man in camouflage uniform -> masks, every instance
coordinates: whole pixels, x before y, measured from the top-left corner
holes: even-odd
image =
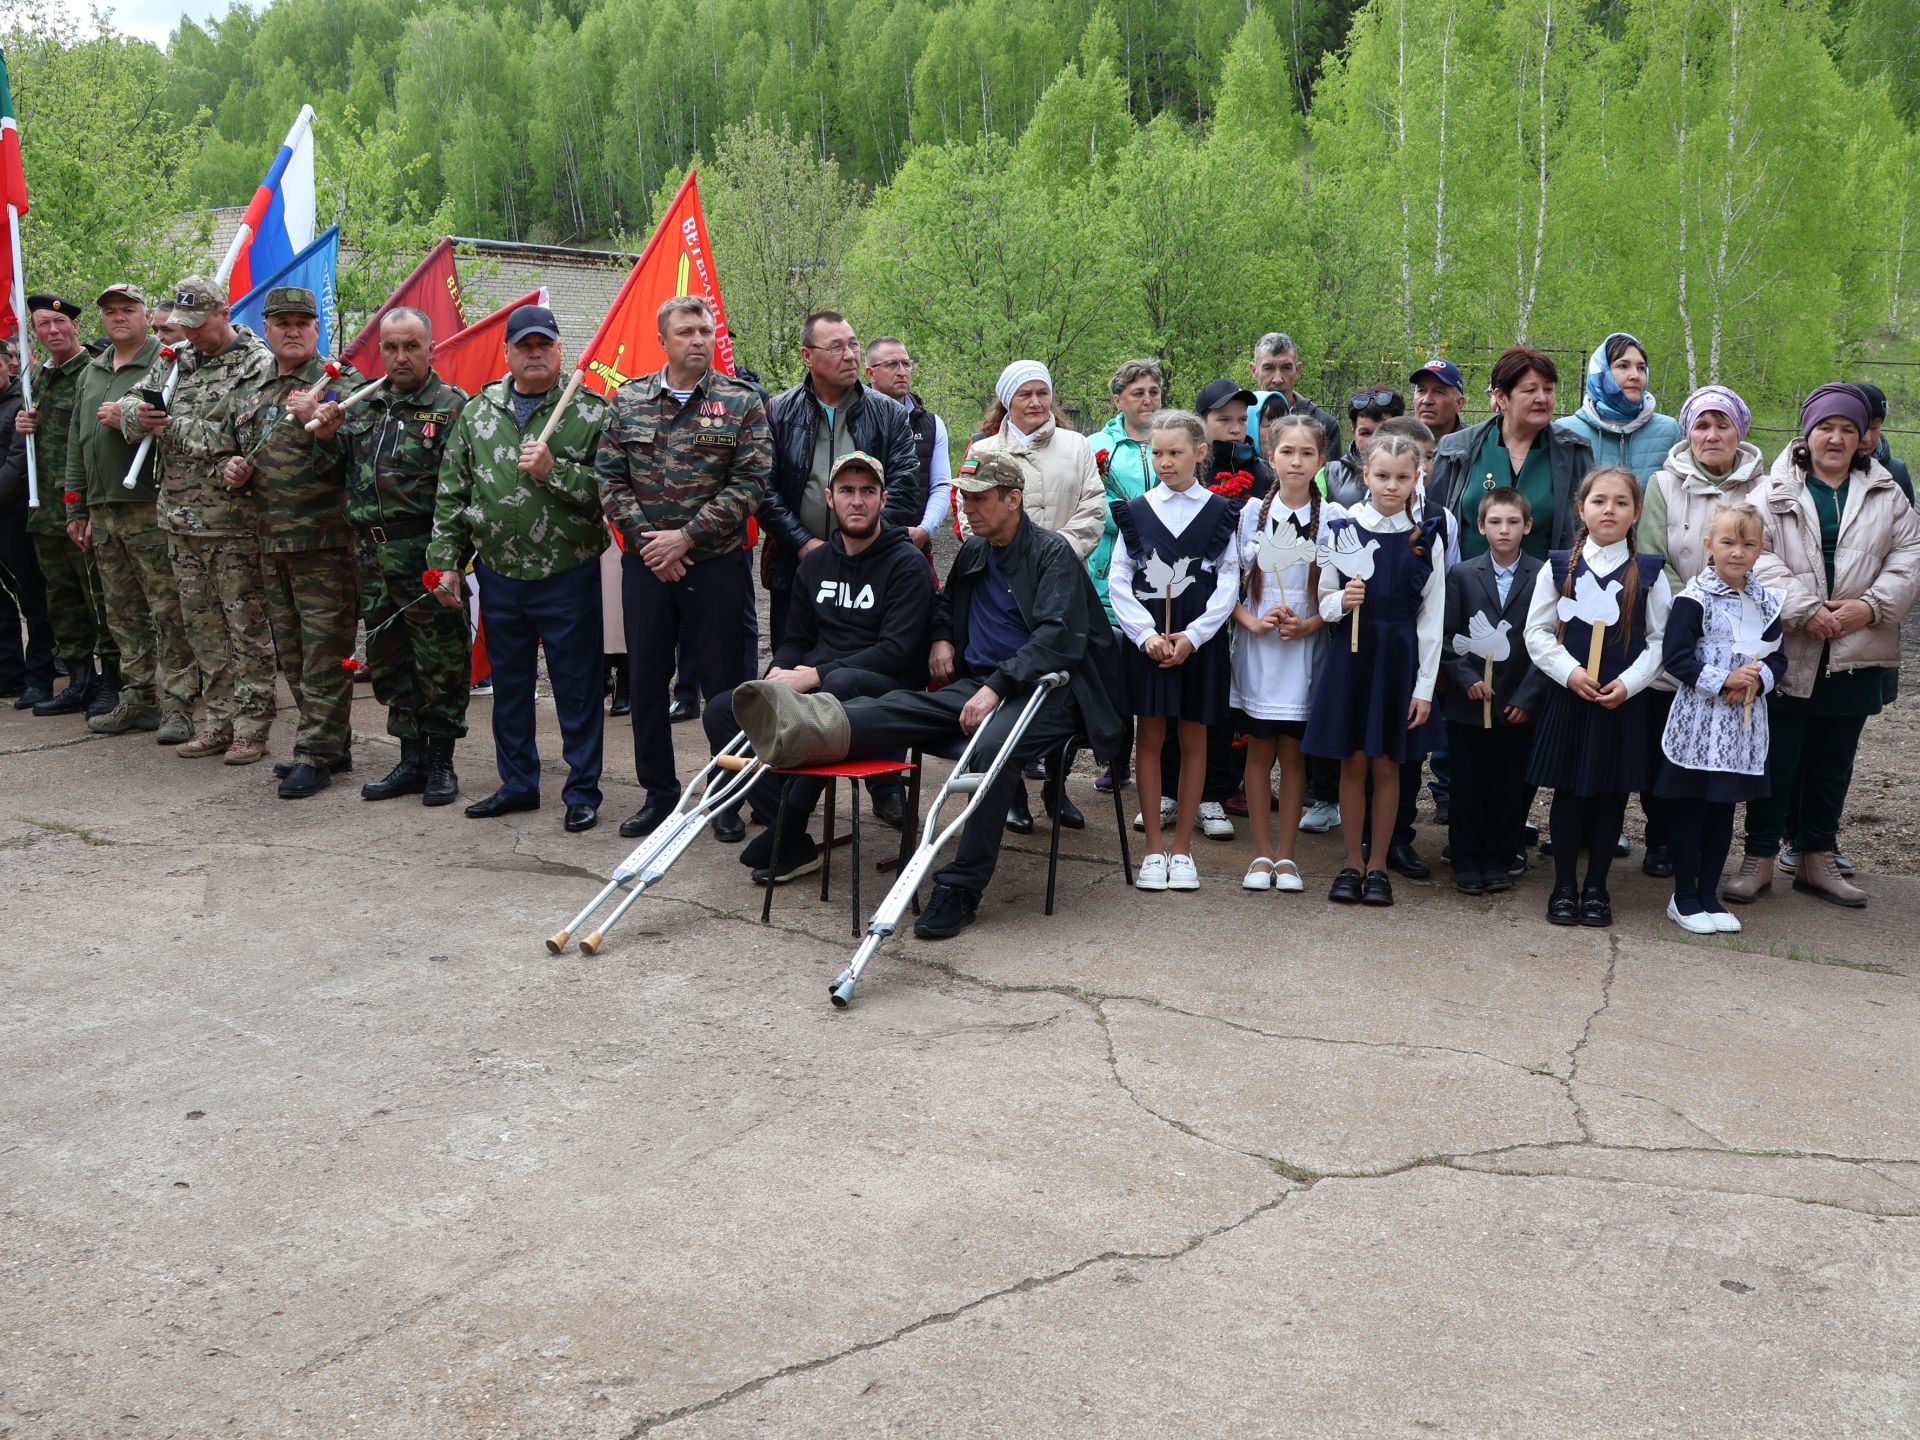
[[[353,526],[361,586],[361,609],[368,632],[366,654],[376,697],[387,707],[387,731],[400,740],[401,760],[384,778],[361,786],[363,799],[376,800],[417,793],[429,807],[451,803],[459,791],[453,764],[455,742],[465,735],[470,672],[469,634],[463,611],[423,600],[422,579],[426,567],[440,467],[451,430],[469,397],[432,371],[430,319],[418,310],[398,306],[381,319],[379,343],[387,384],[349,413],[335,403],[321,405],[320,437],[338,432],[347,447],[347,514]]]
[[[604,512],[627,543],[622,565],[623,619],[628,642],[636,775],[646,800],[621,827],[622,836],[648,835],[673,810],[681,794],[669,725],[669,682],[675,670],[675,638],[685,641],[702,693],[718,697],[754,676],[747,665],[754,600],[745,526],[760,504],[773,462],[766,408],[753,388],[711,368],[716,326],[707,302],[695,295],[666,300],[657,316],[667,364],[656,374],[636,378],[617,390],[595,462]],[[745,838],[744,824],[736,811],[714,818],[715,835],[731,844]]]
[[[120,657],[120,691],[117,706],[102,715],[89,715],[88,728],[105,735],[154,730],[158,744],[181,744],[193,737],[192,713],[199,696],[199,678],[184,627],[164,531],[158,521],[155,504],[156,467],[150,450],[133,489],[124,486],[136,448],[121,433],[121,402],[158,359],[162,342],[147,335],[148,317],[144,293],[129,284],[115,284],[96,299],[109,347],[82,369],[66,452],[67,532],[76,545],[92,553],[101,579],[108,620]]]
[[[591,390],[577,392],[548,444],[537,438],[560,400],[563,356],[552,311],[530,304],[513,311],[506,324],[507,377],[483,388],[463,409],[447,442],[439,479],[428,564],[443,571],[438,600],[449,607],[460,604],[461,569],[471,557],[480,583],[480,611],[493,671],[493,726],[500,786],[491,796],[465,808],[468,817],[483,818],[539,807],[540,774],[534,724],[536,649],[543,645],[568,768],[565,829],[582,832],[597,824],[603,739],[602,616],[598,561],[607,539],[593,463],[607,407]]]
[[[235,393],[227,409],[230,450],[222,478],[236,490],[250,487],[256,503],[262,567],[274,646],[300,715],[291,762],[277,769],[280,799],[306,798],[330,786],[332,774],[351,770],[352,673],[344,664],[353,654],[358,618],[358,581],[353,559],[344,488],[345,447],[335,434],[323,439],[305,429],[324,399],[338,399],[361,382],[349,365],[331,380],[318,353],[317,301],[312,289],[278,286],[268,291],[261,310],[274,369],[253,387]]]
[[[169,409],[157,409],[132,394],[122,403],[124,435],[137,440],[142,431],[155,436],[160,468],[158,514],[169,537],[169,552],[189,642],[203,679],[207,708],[205,730],[175,752],[190,759],[222,754],[229,765],[253,764],[264,758],[276,705],[273,642],[261,566],[257,506],[250,491],[230,488],[222,474],[233,444],[226,418],[232,401],[272,375],[275,361],[265,345],[247,327],[232,325],[221,288],[205,277],[192,275],[175,287],[173,317],[198,356],[191,368],[184,367]],[[170,366],[158,358],[140,382],[140,389],[163,390]]]
[[[68,683],[61,692],[32,706],[34,715],[105,714],[118,703],[119,655],[107,624],[100,577],[91,555],[68,537],[62,487],[66,470],[66,451],[81,373],[90,361],[77,336],[78,305],[56,296],[38,293],[27,298],[34,338],[47,358],[33,375],[33,408],[17,415],[12,443],[24,452],[25,436],[34,436],[40,504],[29,511],[27,527],[44,581],[56,655],[67,665]]]

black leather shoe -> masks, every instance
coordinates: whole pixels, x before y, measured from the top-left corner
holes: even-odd
[[[502,789],[497,789],[493,794],[466,807],[464,813],[470,818],[491,818],[506,814],[540,809],[540,802],[538,796],[514,796]]]
[[[29,710],[52,699],[48,689],[36,683],[29,683],[12,703],[15,710]]]
[[[1470,871],[1456,871],[1455,888],[1457,892],[1468,895],[1481,895],[1487,892],[1487,880],[1480,872]]]
[[[1361,902],[1363,877],[1360,870],[1348,867],[1341,870],[1337,875],[1329,891],[1329,899],[1337,903],[1356,904]]]
[[[629,692],[624,688],[617,688],[612,694],[608,709],[609,717],[622,717],[631,715],[631,708]]]
[[[327,769],[302,762],[296,762],[281,781],[278,790],[278,798],[289,799],[305,798],[329,787],[331,783],[331,775]]]
[[[1613,915],[1608,894],[1603,890],[1588,890],[1581,895],[1579,924],[1590,927],[1607,927],[1613,923]]]
[[[594,828],[598,822],[597,808],[586,804],[569,804],[566,808],[564,820],[564,829],[569,833],[579,833]]]
[[[618,833],[625,838],[637,838],[651,834],[673,811],[679,799],[677,795],[671,798],[650,796],[634,814],[620,824]]]
[[[1033,832],[1034,824],[1024,782],[1013,789],[1005,821],[1005,830],[1020,835],[1028,835]]]
[[[1434,805],[1436,826],[1444,826],[1450,824],[1450,798],[1446,799],[1437,799]]]
[[[1547,918],[1551,924],[1563,926],[1572,926],[1579,923],[1580,915],[1579,897],[1573,890],[1556,888],[1550,896],[1547,909]]]
[[[1363,884],[1361,898],[1363,903],[1370,906],[1392,906],[1394,899],[1390,879],[1386,871],[1374,869],[1366,873]]]
[[[70,667],[68,684],[57,694],[34,705],[31,712],[38,716],[49,716],[84,713],[95,697],[98,685],[98,678],[92,657],[88,656],[81,667]]]
[[[1085,817],[1068,795],[1060,801],[1059,820],[1062,828],[1070,830],[1084,830],[1086,825]],[[1042,795],[1043,803],[1050,817],[1055,813],[1056,787],[1049,784],[1042,787]]]
[[[1046,775],[1046,761],[1042,758],[1035,758],[1025,763],[1021,768],[1021,772],[1024,778],[1034,780],[1043,780]]]
[[[1512,890],[1512,877],[1497,868],[1484,873],[1482,879],[1486,893],[1498,893]]]
[[[936,885],[931,892],[928,904],[916,921],[914,931],[918,938],[932,940],[951,938],[975,921],[980,896],[975,892],[958,886]]]
[[[458,778],[453,766],[456,741],[453,737],[444,736],[424,739],[421,743],[423,747],[421,796],[423,806],[436,807],[452,803],[458,797]]]
[[[1675,873],[1670,848],[1664,845],[1649,845],[1643,858],[1642,867],[1643,873],[1656,878],[1669,878]]]
[[[892,786],[874,793],[871,798],[872,812],[882,823],[897,831],[902,830],[905,823],[905,805],[903,793],[900,787]]]
[[[1431,878],[1431,868],[1417,853],[1410,844],[1398,843],[1390,845],[1386,864],[1394,871],[1410,879],[1421,880]]]
[[[351,752],[348,751],[330,761],[326,768],[329,775],[336,775],[351,772],[353,766]],[[291,761],[285,761],[274,764],[272,772],[276,779],[285,779],[299,762]]]
[[[714,838],[721,843],[730,845],[739,844],[746,839],[746,825],[739,811],[735,809],[721,812],[714,817],[711,823],[711,828]]]
[[[697,719],[699,714],[698,706],[676,700],[670,704],[667,712],[670,723],[681,723]]]

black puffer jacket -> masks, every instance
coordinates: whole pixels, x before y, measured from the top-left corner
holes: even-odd
[[[820,413],[809,379],[775,397],[767,407],[774,446],[773,471],[758,513],[768,539],[762,566],[763,580],[769,588],[790,583],[802,546],[815,537],[799,521],[799,506],[810,476]],[[920,524],[927,497],[927,477],[920,472],[915,441],[905,406],[857,382],[839,406],[855,448],[877,457],[885,469],[886,502],[882,513],[885,523],[903,530]]]
[[[983,682],[1004,698],[1023,697],[1048,672],[1064,670],[1093,751],[1102,762],[1113,760],[1125,744],[1126,726],[1116,707],[1119,693],[1119,650],[1084,562],[1063,535],[1039,528],[1023,514],[1013,540],[997,557],[999,571],[1010,588],[1029,633],[1028,642]],[[967,652],[972,594],[985,575],[988,542],[978,534],[966,541],[953,562],[945,589],[934,597],[932,639],[951,642],[959,665]]]
[[[22,408],[22,395],[18,380],[13,380],[0,393],[0,510],[25,510],[27,506],[25,437],[17,434],[14,429],[15,420]]]

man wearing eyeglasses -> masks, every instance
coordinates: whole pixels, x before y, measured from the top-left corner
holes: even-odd
[[[801,354],[808,373],[803,381],[775,398],[768,409],[774,452],[772,475],[759,511],[767,539],[761,565],[762,582],[768,590],[771,642],[776,648],[784,641],[793,580],[800,559],[827,541],[833,527],[826,494],[834,461],[855,450],[878,458],[887,476],[883,522],[904,529],[920,525],[927,496],[926,477],[920,466],[906,406],[860,383],[860,351],[853,326],[838,312],[822,311],[809,316],[801,329]]]
[[[927,482],[927,499],[919,523],[908,530],[911,541],[925,553],[934,530],[951,518],[951,464],[949,434],[942,418],[928,409],[912,388],[915,365],[903,340],[888,335],[868,342],[865,361],[867,385],[906,406],[921,472]]]

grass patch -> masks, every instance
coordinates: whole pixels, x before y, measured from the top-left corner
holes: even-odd
[[[1322,1173],[1279,1159],[1272,1159],[1270,1163],[1272,1170],[1290,1180],[1301,1184],[1310,1185],[1323,1178]]]
[[[1890,967],[1881,963],[1823,956],[1792,942],[1750,940],[1741,935],[1696,936],[1676,928],[1663,939],[1700,948],[1708,948],[1766,957],[1786,959],[1793,962],[1849,969],[1868,973],[1887,974],[1895,973]]]
[[[115,842],[87,829],[60,821],[20,814],[11,817],[18,822],[30,825],[50,833],[69,835],[79,839],[89,846],[100,847],[112,846]]]

